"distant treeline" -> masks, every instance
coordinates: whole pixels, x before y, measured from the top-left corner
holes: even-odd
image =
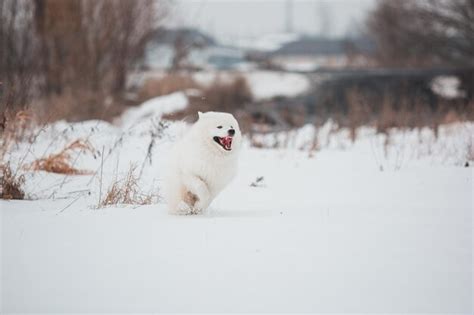
[[[77,116],[92,117],[104,110],[96,104],[103,104],[106,99],[113,99],[120,96],[125,90],[127,71],[142,58],[147,37],[153,30],[164,13],[160,2],[149,0],[132,1],[122,0],[0,0],[0,102],[0,109],[15,108],[30,105],[39,99],[55,99],[63,104],[62,110],[76,111]],[[56,110],[48,106],[47,111]]]

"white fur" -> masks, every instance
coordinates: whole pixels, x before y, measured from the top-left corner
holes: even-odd
[[[232,179],[236,175],[238,158],[241,142],[241,133],[236,119],[230,113],[211,112],[203,113],[199,112],[199,119],[184,136],[181,140],[176,143],[172,149],[170,162],[168,168],[168,173],[165,179],[165,195],[170,213],[177,214],[195,214],[203,212],[217,195]],[[232,127],[236,132],[233,138],[231,151],[226,151],[217,143],[213,140],[213,136],[224,137]],[[197,197],[197,201],[191,206],[187,200],[188,192]],[[218,129],[218,125],[223,127]]]

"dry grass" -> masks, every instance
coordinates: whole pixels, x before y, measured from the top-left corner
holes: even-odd
[[[139,178],[135,174],[136,166],[131,166],[128,171],[124,179],[114,181],[108,189],[106,194],[103,199],[101,197],[99,201],[98,207],[101,208],[114,205],[126,204],[131,205],[145,205],[150,204],[158,197],[157,194],[147,194],[142,192],[139,187]]]
[[[94,153],[94,149],[89,142],[84,140],[78,139],[68,145],[64,148],[58,153],[50,155],[44,158],[39,159],[30,164],[27,168],[32,170],[39,171],[43,171],[62,174],[73,175],[83,175],[92,174],[92,172],[87,170],[80,170],[73,167],[71,159],[71,154],[75,151],[79,149],[80,153],[85,152],[89,152]]]
[[[240,119],[242,115],[241,115],[246,104],[251,102],[253,98],[249,87],[245,78],[239,76],[229,82],[226,80],[221,81],[217,79],[209,86],[205,88],[200,88],[202,91],[202,95],[195,97],[190,97],[191,105],[187,107],[184,111],[174,113],[163,117],[164,119],[175,120],[179,120],[187,117],[194,116],[197,111],[216,111],[229,112],[235,114]]]
[[[10,164],[11,157],[9,153],[19,148],[21,142],[29,142],[31,146],[35,141],[37,134],[35,135],[32,128],[34,123],[33,117],[31,112],[25,109],[13,111],[7,109],[1,113],[0,132],[0,170],[1,174],[0,179],[0,199],[17,199],[21,200],[25,198],[25,193],[23,189],[25,182],[25,176],[19,173],[22,164],[27,153],[21,158],[16,171],[12,171]]]
[[[26,140],[30,141],[32,137],[31,128],[33,121],[32,116],[30,112],[26,110],[20,110],[15,112],[11,112],[7,110],[2,113],[1,117],[0,128],[0,161],[3,161],[6,154],[8,152],[12,149],[13,146],[18,146],[19,143]]]
[[[140,101],[145,101],[151,98],[172,93],[178,91],[189,89],[201,89],[201,87],[194,81],[190,75],[175,73],[171,73],[160,79],[152,78],[147,80],[140,89],[138,93],[138,97]]]
[[[234,113],[237,109],[241,109],[244,105],[252,100],[252,94],[245,78],[241,77],[238,77],[230,83],[222,82],[216,80],[213,84],[204,90],[204,99],[201,105],[204,110],[222,111]]]
[[[336,110],[331,113],[321,113],[320,116],[334,119],[340,126],[349,128],[351,133],[351,138],[354,142],[357,137],[356,131],[359,127],[366,126],[374,126],[379,133],[387,134],[391,128],[406,128],[410,129],[428,127],[434,130],[436,135],[440,125],[457,122],[472,121],[474,116],[474,107],[472,102],[467,102],[463,100],[455,100],[451,101],[445,100],[430,104],[427,100],[414,97],[410,97],[402,95],[398,97],[387,93],[383,95],[382,99],[373,99],[369,96],[365,95],[356,89],[352,89],[344,94],[345,102],[348,108]]]
[[[0,170],[2,174],[0,178],[0,186],[1,190],[0,195],[0,199],[6,199],[8,200],[13,199],[17,199],[21,200],[25,198],[25,194],[22,187],[25,183],[25,179],[24,175],[19,175],[11,170],[10,164],[9,163],[0,166]]]

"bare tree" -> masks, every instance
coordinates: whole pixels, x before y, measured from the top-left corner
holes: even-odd
[[[0,109],[3,111],[8,108],[25,106],[31,96],[33,81],[35,73],[38,69],[36,56],[38,44],[33,32],[33,22],[34,6],[32,2],[27,0],[0,0]]]
[[[474,66],[474,0],[401,0],[397,1],[385,0],[379,0],[375,9],[369,16],[367,23],[370,32],[373,36],[377,45],[377,56],[380,63],[384,65],[397,66],[424,66],[439,65]]]
[[[91,107],[85,113],[90,113],[103,104],[103,100],[108,97],[119,98],[126,88],[127,74],[133,66],[139,62],[144,53],[145,46],[150,35],[159,25],[166,13],[166,5],[165,1],[143,0],[138,1],[121,0],[0,0],[0,78],[2,82],[1,96],[21,88],[18,82],[31,77],[43,97],[58,97],[68,93],[74,96],[69,98],[78,104],[68,104],[72,109],[87,104]],[[89,102],[84,102],[83,97],[88,97]]]
[[[45,56],[45,72],[51,74],[48,78],[48,91],[59,92],[64,83],[85,85],[96,90],[102,81],[110,84],[111,91],[117,92],[124,90],[127,70],[143,53],[147,37],[154,28],[157,22],[155,13],[157,8],[160,4],[150,0],[133,1],[123,0],[103,0],[99,1],[91,0],[36,0],[36,16],[38,33],[41,37]],[[57,68],[62,68],[58,74]]]

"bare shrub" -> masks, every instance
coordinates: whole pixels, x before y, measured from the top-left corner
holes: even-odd
[[[37,60],[39,44],[33,31],[34,27],[35,2],[27,0],[0,0],[0,111],[8,110],[16,110],[19,108],[24,108],[30,101],[37,83],[35,77],[39,69],[38,58]]]
[[[164,116],[163,118],[173,120],[179,120],[194,114],[198,111],[220,111],[234,113],[239,120],[248,122],[248,114],[243,111],[246,104],[252,101],[252,94],[245,78],[239,76],[230,82],[220,82],[219,80],[215,80],[211,85],[203,89],[203,95],[196,97],[190,97],[191,106],[189,106],[183,111]],[[243,125],[242,130],[245,130],[248,125]]]
[[[360,93],[359,94],[357,90],[353,89],[348,91],[347,95],[348,105],[348,124],[350,132],[350,137],[352,142],[356,141],[357,135],[357,128],[367,123],[370,118],[368,113],[369,111],[366,107],[366,101]]]
[[[392,128],[397,126],[396,120],[396,116],[397,114],[393,107],[393,105],[392,100],[385,96],[383,101],[381,105],[381,108],[376,121],[376,128],[378,132],[384,133],[388,133],[388,129]]]
[[[158,197],[157,194],[144,193],[140,190],[139,183],[139,178],[135,175],[136,167],[134,166],[130,166],[129,170],[124,178],[113,182],[108,189],[106,194],[102,200],[102,196],[100,196],[98,207],[101,208],[113,205],[127,204],[130,205],[145,205],[150,204]]]
[[[73,175],[81,175],[92,174],[92,171],[84,170],[80,170],[73,167],[71,159],[71,153],[78,149],[82,153],[88,151],[92,153],[94,152],[94,148],[92,146],[89,142],[84,140],[78,139],[68,145],[64,148],[58,153],[50,155],[47,157],[36,160],[26,168],[37,171],[43,171],[62,174]]]
[[[145,81],[145,82],[138,92],[138,96],[139,100],[144,101],[154,97],[169,94],[175,92],[193,88],[194,89],[202,89],[188,74],[183,74],[176,72],[168,74],[162,78],[158,79],[151,78]]]
[[[124,90],[127,71],[143,53],[146,38],[154,28],[156,5],[151,0],[135,1],[117,0],[119,1],[105,0],[101,1],[79,0],[60,1],[56,0],[37,0],[35,13],[36,29],[41,42],[42,55],[49,59],[43,61],[42,65],[46,78],[45,87],[48,93],[61,94],[65,87],[71,87],[95,91],[120,92]]]
[[[310,146],[308,152],[308,157],[310,158],[314,157],[315,153],[319,150],[320,150],[319,130],[319,129],[316,125],[310,142]]]
[[[204,110],[209,110],[229,112],[234,112],[239,109],[252,100],[252,93],[245,78],[239,76],[236,79],[229,83],[216,81],[210,86],[204,90],[204,100],[201,106]]]
[[[462,122],[467,120],[471,120],[474,115],[474,107],[471,102],[464,100],[443,100],[437,103],[431,103],[424,98],[418,96],[396,95],[387,91],[378,97],[374,98],[373,95],[368,95],[356,89],[348,90],[344,95],[345,104],[347,108],[336,109],[331,113],[326,115],[333,119],[340,126],[349,128],[350,136],[353,141],[356,139],[358,128],[364,126],[374,126],[379,133],[387,133],[390,128],[409,128],[407,129],[427,127],[432,129],[437,134],[439,126],[447,123]]]
[[[424,66],[439,65],[474,66],[474,43],[472,39],[474,4],[473,0],[457,0],[453,1],[435,0],[425,1],[403,0],[398,1],[386,0],[379,0],[374,10],[369,16],[367,23],[370,32],[375,40],[377,47],[377,58],[380,64],[388,66]]]
[[[104,111],[104,105],[116,105],[124,101],[127,76],[131,69],[139,66],[147,42],[167,12],[166,1],[143,0],[139,1],[117,0],[67,0],[0,0],[0,70],[0,105],[19,108],[26,105],[43,106],[46,112],[51,112],[51,101],[61,100],[63,118],[73,119],[102,118]],[[35,92],[34,100],[43,99],[33,104],[31,94]],[[112,112],[109,107],[106,112]]]
[[[9,110],[5,110],[1,115],[0,130],[0,161],[3,161],[6,154],[11,150],[14,145],[18,146],[20,142],[27,140],[31,140],[32,134],[31,130],[32,130],[33,121],[31,111],[21,110],[14,112]]]
[[[19,175],[17,172],[13,172],[11,168],[9,162],[4,165],[0,165],[0,170],[2,174],[0,178],[0,189],[1,187],[0,196],[1,199],[19,199],[21,200],[25,198],[25,194],[22,186],[23,186],[25,182],[25,178],[23,174]]]
[[[285,124],[293,128],[297,127],[301,127],[304,125],[305,121],[305,113],[304,109],[299,106],[293,108],[289,107],[285,107],[279,110],[279,115]]]

